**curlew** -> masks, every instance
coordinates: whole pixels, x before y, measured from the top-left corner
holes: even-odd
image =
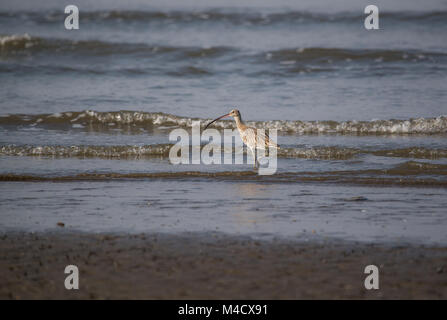
[[[265,150],[269,147],[280,149],[279,145],[270,139],[267,133],[263,132],[263,130],[258,131],[256,128],[250,127],[244,124],[241,117],[239,110],[233,109],[227,114],[221,116],[215,119],[206,125],[205,130],[213,123],[223,118],[228,117],[233,117],[235,121],[241,138],[243,142],[250,150],[253,156],[254,160],[254,166],[256,169],[258,161],[256,154],[256,149],[260,149]]]

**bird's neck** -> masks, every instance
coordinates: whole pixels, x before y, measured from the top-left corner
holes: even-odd
[[[239,129],[241,129],[245,127],[245,125],[241,118],[238,115],[236,118],[235,116],[235,121],[238,128]]]

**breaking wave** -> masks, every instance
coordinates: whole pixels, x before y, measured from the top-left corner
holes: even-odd
[[[224,47],[212,47],[208,48],[198,47],[184,47],[164,46],[150,45],[142,43],[129,43],[107,42],[96,40],[85,40],[79,41],[63,39],[44,38],[32,36],[26,33],[22,35],[10,35],[0,36],[0,54],[12,54],[24,52],[31,53],[36,52],[55,53],[59,56],[65,53],[78,54],[84,54],[90,56],[102,56],[118,54],[126,54],[133,55],[138,54],[146,56],[165,55],[172,54],[175,58],[182,54],[182,57],[197,58],[214,57],[235,49]]]
[[[25,34],[21,35],[12,35],[0,36],[0,47],[2,51],[7,50],[11,48],[24,49],[29,48],[33,46],[36,39],[32,39],[30,35],[28,34]]]
[[[384,62],[407,61],[411,61],[440,58],[445,58],[447,55],[439,52],[424,52],[416,50],[406,50],[374,49],[360,49],[338,48],[327,48],[312,47],[308,48],[293,48],[281,49],[267,53],[269,58],[273,60],[283,61],[290,61],[289,64],[293,61],[301,63],[306,62],[311,62],[315,63],[322,62],[332,62],[343,61],[347,62],[360,60],[365,61]]]
[[[268,51],[248,53],[240,49],[226,46],[205,47],[185,46],[171,46],[142,43],[107,42],[96,40],[86,40],[78,41],[65,39],[43,38],[24,34],[22,35],[8,35],[0,36],[0,54],[4,55],[29,54],[37,53],[56,54],[60,57],[65,54],[71,54],[91,56],[129,55],[132,57],[137,56],[145,58],[152,57],[159,57],[177,59],[196,59],[217,58],[229,54],[237,55],[238,59],[250,59],[254,63],[279,62],[283,64],[294,62],[299,64],[324,62],[326,66],[328,61],[333,63],[339,61],[347,62],[354,61],[393,62],[400,61],[404,62],[413,61],[436,61],[447,58],[447,54],[443,52],[414,50],[367,49],[314,47],[273,49]]]
[[[157,144],[159,145],[135,146],[19,146],[9,145],[0,147],[0,155],[17,156],[38,156],[61,157],[75,157],[98,158],[128,158],[151,157],[165,157],[169,156],[169,151],[173,144]]]
[[[399,74],[410,69],[429,73],[446,71],[447,56],[445,52],[428,51],[409,49],[396,50],[384,49],[326,48],[321,47],[289,48],[255,51],[249,51],[229,46],[176,46],[142,43],[107,42],[95,40],[76,41],[65,39],[52,39],[36,37],[25,34],[0,36],[0,72],[22,74],[42,73],[49,74],[71,73],[80,74],[133,76],[148,75],[163,75],[177,77],[183,76],[196,78],[214,76],[222,72],[235,72],[251,77],[268,76],[279,76],[294,77],[298,75],[341,72],[345,72],[352,76],[362,75],[373,76],[379,74]],[[91,64],[73,64],[73,58],[85,60],[114,57],[124,63],[104,64],[96,64],[92,69]],[[23,58],[36,57],[35,64],[23,63]],[[251,65],[251,68],[242,68],[233,62]],[[52,62],[57,55],[57,64]],[[217,64],[223,68],[211,67]],[[204,64],[204,60],[211,63]]]
[[[176,128],[190,128],[194,121],[200,121],[201,127],[205,126],[211,119],[192,118],[157,112],[120,111],[112,112],[99,112],[87,110],[80,112],[67,112],[51,114],[12,114],[0,116],[0,125],[17,126],[38,126],[51,128],[53,126],[71,128],[75,125],[79,127],[105,126],[126,127],[133,127],[147,129],[169,130]],[[264,129],[276,129],[282,134],[324,134],[328,133],[347,134],[441,134],[447,133],[447,116],[441,116],[434,118],[422,118],[403,120],[392,119],[388,120],[356,121],[310,121],[290,120],[246,121],[246,125]],[[219,129],[235,129],[234,121],[225,120],[214,123],[213,127]]]
[[[133,146],[99,146],[95,145],[65,146],[54,145],[52,146],[31,146],[27,145],[21,146],[12,145],[0,146],[0,155],[5,156],[29,156],[65,158],[75,157],[82,158],[127,159],[144,158],[168,158],[170,149],[174,144],[155,144],[157,145]],[[437,149],[430,149],[419,147],[385,150],[374,150],[339,147],[320,147],[311,147],[313,148],[284,147],[277,151],[277,157],[284,158],[319,159],[324,160],[347,160],[363,154],[371,154],[376,156],[406,158],[435,160],[436,159],[447,158],[447,150]],[[226,153],[231,153],[235,150],[229,148],[221,150]]]

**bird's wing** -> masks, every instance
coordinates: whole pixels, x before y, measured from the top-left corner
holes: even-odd
[[[279,147],[275,142],[271,140],[268,134],[265,130],[259,130],[255,128],[249,127],[246,131],[250,130],[247,134],[252,139],[248,139],[252,144],[257,146],[258,147],[263,149],[269,146],[276,148],[280,148]]]
[[[248,146],[252,148],[254,148],[256,145],[256,129],[249,127],[247,127],[243,132],[241,135],[244,142]]]

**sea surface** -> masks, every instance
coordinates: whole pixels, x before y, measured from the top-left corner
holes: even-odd
[[[42,231],[64,228],[92,232],[220,232],[270,238],[274,237],[307,240],[315,238],[394,243],[447,244],[447,1],[376,1],[380,11],[380,30],[367,31],[364,27],[366,1],[205,1],[76,1],[80,11],[80,30],[64,29],[64,6],[58,1],[28,1],[0,2],[0,232],[15,230]],[[174,143],[168,136],[175,129],[190,130],[194,121],[200,121],[202,130],[206,122],[238,108],[247,124],[259,128],[277,130],[278,153],[277,173],[260,177],[250,164],[171,164],[168,154]],[[213,129],[236,128],[231,120],[214,123]],[[236,151],[225,149],[231,156]]]

